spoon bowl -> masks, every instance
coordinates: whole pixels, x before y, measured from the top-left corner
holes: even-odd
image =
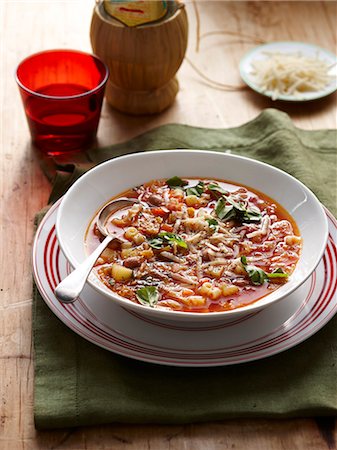
[[[126,242],[126,239],[122,237],[122,231],[120,234],[108,232],[107,223],[112,214],[118,210],[123,209],[128,206],[139,203],[138,199],[131,199],[126,197],[124,198],[119,198],[118,200],[114,200],[103,206],[101,210],[99,211],[96,224],[98,228],[102,235],[106,236],[110,235],[113,236],[113,240],[116,239],[122,242]]]
[[[99,211],[96,224],[99,230],[105,238],[101,243],[78,267],[59,283],[54,292],[55,295],[58,300],[63,303],[72,303],[78,298],[84,287],[88,276],[96,261],[103,251],[113,240],[117,240],[120,242],[126,242],[126,240],[123,236],[123,230],[119,233],[109,231],[107,225],[109,219],[113,213],[128,206],[130,207],[139,202],[137,199],[121,198],[120,199],[109,202]]]

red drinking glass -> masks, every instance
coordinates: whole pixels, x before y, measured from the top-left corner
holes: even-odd
[[[59,155],[71,150],[85,149],[92,144],[96,136],[105,88],[109,73],[106,65],[97,57],[86,53],[70,50],[51,50],[35,54],[23,60],[17,68],[16,76],[33,142],[38,147],[50,155]]]

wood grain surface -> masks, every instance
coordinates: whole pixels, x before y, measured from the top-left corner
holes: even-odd
[[[0,47],[1,54],[0,79],[1,111],[0,184],[1,188],[0,221],[1,232],[0,253],[1,274],[0,279],[0,448],[5,450],[70,449],[171,450],[175,449],[198,450],[247,449],[269,450],[278,449],[335,449],[337,437],[334,418],[279,420],[237,420],[181,426],[132,426],[114,424],[110,426],[41,432],[35,430],[33,420],[33,359],[31,337],[32,274],[31,255],[33,236],[33,221],[35,213],[46,204],[50,190],[50,185],[40,170],[37,157],[30,143],[30,138],[14,76],[15,67],[22,58],[40,50],[56,48],[71,48],[90,51],[89,30],[94,1],[29,1],[1,0],[0,5]],[[259,41],[292,40],[312,42],[336,53],[336,2],[247,2],[205,1],[198,3],[201,36],[211,31],[223,31],[227,33],[205,36],[201,39],[199,52],[196,52],[196,23],[194,5],[187,1],[187,10],[190,26],[187,55],[190,61],[207,76],[220,83],[235,85],[241,84],[238,72],[238,64],[241,57]],[[264,108],[273,106],[287,112],[298,126],[307,129],[336,128],[336,95],[304,105],[275,103],[247,89],[240,91],[228,92],[214,88],[206,84],[186,60],[178,73],[180,91],[173,106],[158,116],[130,117],[114,111],[105,103],[98,132],[98,145],[105,145],[122,141],[161,124],[174,122],[206,127],[230,127],[239,125],[253,118]]]

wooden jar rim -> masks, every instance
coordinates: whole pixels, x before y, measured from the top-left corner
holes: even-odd
[[[100,19],[109,25],[118,28],[126,28],[130,30],[134,30],[138,31],[145,30],[149,28],[153,28],[165,25],[174,20],[175,20],[185,7],[184,3],[176,2],[177,6],[177,10],[173,14],[167,18],[160,19],[154,22],[146,24],[139,25],[135,27],[129,27],[124,24],[116,19],[110,16],[109,15],[110,19],[107,18],[108,14],[104,10],[104,6],[102,1],[95,6],[95,10],[98,15]]]

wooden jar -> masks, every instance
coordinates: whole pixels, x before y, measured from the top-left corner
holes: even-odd
[[[186,11],[182,4],[170,14],[169,13],[160,21],[136,27],[128,27],[108,15],[105,11],[102,3],[98,3],[94,9],[91,25],[90,35],[93,52],[103,60],[109,67],[110,75],[106,88],[106,97],[109,104],[120,111],[131,114],[151,114],[160,112],[172,104],[179,89],[175,75],[183,60],[187,46],[188,24]]]

